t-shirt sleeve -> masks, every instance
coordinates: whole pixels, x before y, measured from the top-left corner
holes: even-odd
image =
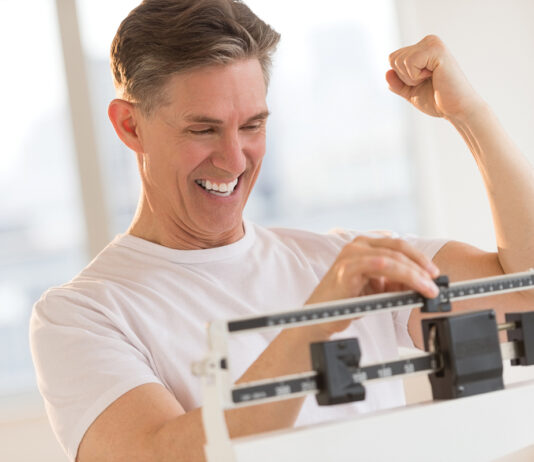
[[[34,306],[30,326],[30,343],[37,376],[38,386],[43,397],[52,428],[70,461],[75,461],[79,444],[86,431],[95,419],[114,401],[129,390],[146,383],[161,383],[150,364],[149,356],[141,345],[136,345],[121,328],[121,321],[91,300],[84,296],[64,289],[54,289],[44,295]]]

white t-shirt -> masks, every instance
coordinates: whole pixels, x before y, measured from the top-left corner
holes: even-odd
[[[298,308],[302,306],[343,247],[359,233],[339,232],[327,235],[287,229],[266,229],[245,221],[246,236],[234,244],[203,250],[179,250],[167,248],[130,235],[119,235],[71,282],[46,292],[35,305],[30,328],[31,346],[39,385],[53,430],[70,459],[74,461],[80,441],[90,425],[103,410],[124,393],[142,384],[155,382],[164,385],[188,412],[202,404],[200,380],[191,373],[191,364],[203,358],[207,351],[206,323],[216,319],[226,319]],[[408,311],[393,314],[385,313],[365,317],[353,322],[339,337],[359,337],[363,364],[396,358],[398,345],[411,346],[407,330]],[[405,402],[401,381],[390,381],[367,386],[365,402],[318,408],[313,397],[307,399],[299,417],[299,424],[325,420],[360,412],[401,405]],[[231,337],[229,361],[233,377],[237,379],[261,353],[276,333],[244,334]],[[412,238],[406,239],[431,258],[446,241]]]

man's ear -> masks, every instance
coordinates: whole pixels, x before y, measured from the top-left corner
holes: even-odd
[[[135,152],[140,153],[144,152],[141,140],[138,131],[138,119],[140,115],[133,104],[127,101],[120,99],[113,99],[109,105],[108,110],[108,115],[119,138],[131,149]]]

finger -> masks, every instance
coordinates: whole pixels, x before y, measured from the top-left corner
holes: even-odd
[[[417,54],[408,56],[404,58],[404,63],[406,71],[410,79],[409,85],[416,86],[432,76],[432,72],[426,68],[426,60],[419,63],[417,58],[422,54],[417,52]]]
[[[392,69],[396,71],[398,76],[405,85],[412,86],[417,86],[432,75],[431,68],[432,63],[431,61],[433,48],[426,46],[421,40],[418,44],[400,49],[390,55],[389,60]]]
[[[406,241],[402,239],[392,238],[373,238],[368,241],[370,246],[375,248],[384,247],[403,254],[422,268],[433,278],[438,277],[440,273],[439,268],[423,253],[411,245]]]
[[[362,274],[367,280],[383,278],[390,282],[404,284],[408,289],[416,291],[429,298],[434,298],[439,294],[439,290],[433,281],[424,273],[422,273],[411,265],[407,265],[397,259],[381,256],[372,255],[364,257],[354,264],[354,270],[358,280],[361,281]]]
[[[446,53],[447,50],[440,38],[434,35],[428,35],[415,44],[401,48],[391,53],[388,58],[392,68],[395,68],[395,62],[408,58],[417,68],[421,69],[425,68],[432,72],[439,63],[439,57]]]
[[[378,278],[369,280],[369,284],[371,291],[371,293],[381,293],[386,291],[386,280],[383,276]]]
[[[406,66],[406,56],[408,55],[404,52],[398,55],[395,59],[392,67],[396,72],[398,76],[402,81],[405,85],[412,86],[416,86],[410,75]]]
[[[387,281],[385,282],[384,291],[387,292],[399,292],[408,290],[407,286],[401,283],[392,281]]]
[[[405,84],[399,77],[396,71],[392,69],[386,72],[386,80],[391,91],[408,100],[410,99],[411,95],[411,87]]]
[[[373,249],[371,253],[367,254],[370,256],[379,256],[395,260],[400,264],[404,265],[414,271],[418,273],[421,278],[431,280],[431,275],[422,267],[416,262],[407,256],[402,253],[402,252],[385,247],[375,247],[377,248],[370,247]]]
[[[395,63],[398,58],[403,52],[405,49],[406,48],[401,48],[391,53],[388,57],[389,62],[391,67],[393,68],[395,67]]]
[[[439,274],[439,270],[431,260],[418,250],[403,239],[387,237],[374,237],[362,235],[354,239],[347,247],[350,253],[362,255],[369,255],[368,249],[374,249],[373,253],[384,256],[397,259],[407,265],[414,265],[412,269],[428,273],[421,276],[424,277],[437,277]]]

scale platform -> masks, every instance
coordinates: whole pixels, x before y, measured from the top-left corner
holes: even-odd
[[[508,385],[506,389],[455,400],[433,401],[346,419],[304,427],[232,439],[237,462],[293,462],[297,461],[316,462],[334,461],[339,462],[377,461],[416,462],[483,462],[493,461],[534,444],[534,425],[524,425],[534,417],[534,380]]]

